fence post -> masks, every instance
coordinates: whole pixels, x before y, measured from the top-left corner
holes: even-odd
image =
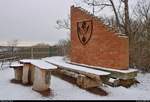
[[[33,47],[31,47],[31,58],[33,59],[34,58],[33,53]]]
[[[48,48],[48,57],[52,56],[51,55],[51,50],[49,46]]]

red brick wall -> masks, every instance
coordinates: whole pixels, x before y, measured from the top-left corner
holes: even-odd
[[[80,8],[74,7],[72,5],[71,10],[71,50],[70,55],[72,63],[73,62],[85,64],[89,65],[105,67],[107,68],[120,69],[125,70],[123,69],[128,69],[129,63],[128,40],[128,38],[126,37],[120,37],[113,32],[111,31],[107,31],[107,29],[105,25],[99,20],[94,19],[94,18],[84,11],[79,9]],[[77,32],[77,22],[85,20],[87,20],[88,19],[93,19],[93,32],[92,36],[90,40],[86,45],[82,45],[80,41],[79,40]]]

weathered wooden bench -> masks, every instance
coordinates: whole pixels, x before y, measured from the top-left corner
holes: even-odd
[[[72,77],[76,78],[78,80],[76,81],[77,85],[78,85],[83,88],[87,88],[98,87],[100,85],[102,85],[102,79],[107,79],[109,74],[111,73],[103,71],[98,70],[85,67],[74,65],[66,63],[63,59],[64,58],[56,57],[51,57],[49,58],[43,58],[42,60],[46,61],[54,65],[58,66],[59,69],[62,69],[60,71],[65,74]]]
[[[57,67],[53,65],[42,60],[34,60],[30,63],[34,66],[35,66],[35,71],[33,86],[33,90],[40,91],[45,91],[49,90],[51,75],[51,71],[55,70],[56,68],[57,70]]]
[[[10,67],[11,68],[13,68],[15,73],[15,79],[16,81],[20,81],[21,83],[22,79],[23,68],[23,64],[17,63],[19,62],[15,62],[11,64]]]

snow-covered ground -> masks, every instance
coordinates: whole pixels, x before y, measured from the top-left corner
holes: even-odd
[[[30,87],[28,87],[16,84],[10,83],[10,81],[13,77],[14,79],[14,73],[13,69],[8,68],[4,70],[0,70],[0,100],[150,100],[150,73],[148,74],[143,74],[139,73],[137,77],[137,78],[140,83],[136,87],[135,85],[130,88],[118,87],[114,88],[106,85],[102,88],[110,94],[107,96],[99,96],[88,92],[84,90],[79,88],[75,85],[69,83],[54,76],[52,76],[51,81],[51,87],[53,91],[54,96],[44,97],[40,94],[32,90],[32,86]]]

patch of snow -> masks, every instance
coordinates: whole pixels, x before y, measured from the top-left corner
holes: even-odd
[[[10,81],[13,77],[14,79],[14,70],[9,68],[6,69],[1,71],[0,72],[0,100],[150,100],[150,86],[150,73],[146,74],[139,73],[137,77],[137,80],[141,83],[137,85],[135,85],[129,88],[119,87],[111,87],[107,85],[104,85],[102,88],[106,91],[108,92],[108,96],[101,96],[95,95],[86,91],[86,90],[81,89],[75,85],[69,83],[54,76],[51,77],[51,86],[50,86],[54,94],[53,96],[45,97],[41,96],[40,94],[35,91],[32,90],[32,86],[30,87],[28,87],[17,84],[10,83]]]
[[[32,60],[31,63],[32,64],[37,67],[41,69],[57,69],[57,66],[55,66],[49,63],[42,60]]]
[[[109,78],[109,82],[114,83],[116,79],[112,78]]]
[[[8,70],[8,68],[2,71],[0,71],[0,100],[22,100],[20,99],[28,100],[33,99],[38,100],[39,98],[39,100],[43,98],[37,93],[32,90],[32,87],[25,87],[21,85],[15,84],[10,83],[10,80],[14,78],[14,70],[9,68]]]
[[[51,88],[54,95],[52,96],[44,97],[40,94],[35,91],[32,90],[32,86],[28,87],[18,84],[9,83],[12,78],[14,78],[14,70],[7,67],[6,69],[2,70],[0,70],[0,100],[150,100],[150,73],[142,74],[144,73],[138,73],[137,77],[135,78],[141,83],[133,86],[129,88],[119,87],[113,87],[106,85],[102,86],[101,88],[108,92],[108,96],[100,96],[90,93],[83,89],[81,89],[75,85],[71,84],[68,82],[60,79],[60,78],[53,76],[51,78],[51,84],[50,88]]]
[[[22,64],[21,64],[18,62],[15,62],[11,63],[10,67],[20,67],[24,65]]]
[[[75,70],[81,71],[94,74],[97,75],[108,75],[111,73],[107,72],[93,69],[80,66],[70,64],[65,62],[64,57],[60,57],[58,56],[56,57],[51,57],[43,58],[42,60],[46,61],[55,65],[57,65],[64,68]]]
[[[34,59],[24,59],[19,61],[22,63],[27,63],[27,64],[31,63]]]

